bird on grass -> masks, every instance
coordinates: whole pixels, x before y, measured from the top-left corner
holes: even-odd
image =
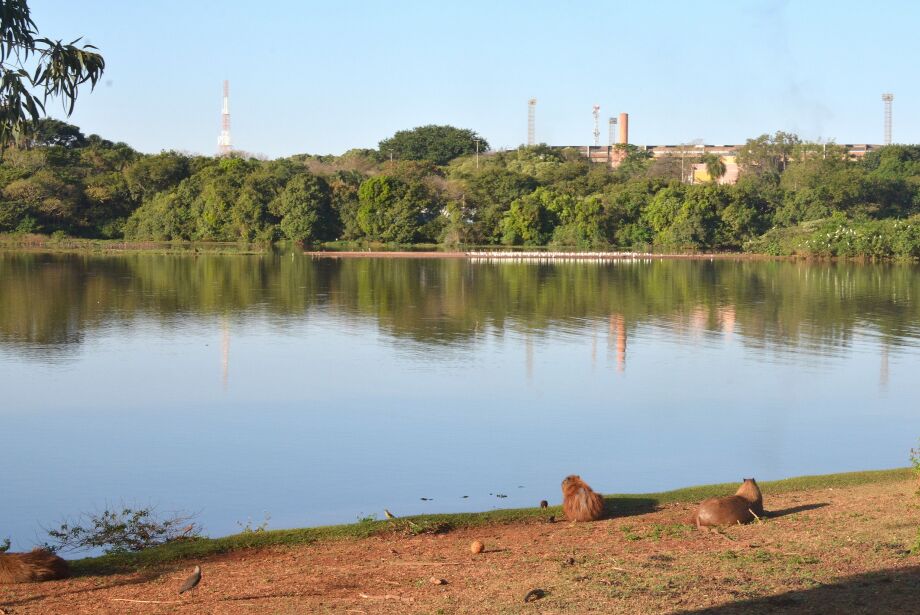
[[[192,574],[186,580],[181,587],[178,593],[181,594],[194,588],[198,585],[201,579],[201,570],[200,566],[196,565]]]
[[[396,516],[392,514],[389,510],[385,508],[384,511],[385,515],[387,519],[396,519]]]

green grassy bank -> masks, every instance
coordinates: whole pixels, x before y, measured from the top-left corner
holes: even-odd
[[[140,241],[129,241],[109,239],[94,239],[55,235],[25,234],[0,234],[0,250],[100,254],[128,252],[137,253],[166,254],[262,254],[270,252],[273,247],[269,244],[238,242]]]
[[[477,513],[437,514],[405,517],[394,520],[367,520],[352,524],[298,529],[247,532],[218,538],[206,538],[175,542],[135,553],[112,554],[72,561],[72,569],[76,575],[89,575],[154,566],[183,559],[196,558],[242,549],[284,545],[296,545],[328,540],[367,538],[376,534],[395,531],[411,533],[434,533],[493,524],[522,523],[540,521],[552,514],[561,515],[561,507],[557,506],[544,510],[537,508],[508,509]],[[760,483],[769,510],[769,495],[828,488],[843,488],[865,484],[905,481],[914,476],[911,468],[893,469],[798,477]],[[659,506],[671,503],[694,502],[710,497],[732,494],[737,487],[738,482],[690,487],[658,493],[636,494],[615,494],[605,496],[607,509],[614,516],[650,512]]]

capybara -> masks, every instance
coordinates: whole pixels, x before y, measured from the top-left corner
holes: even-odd
[[[36,549],[27,553],[18,553],[0,554],[0,583],[21,583],[42,581],[65,578],[69,573],[69,566],[65,560],[44,549]]]
[[[693,519],[697,527],[725,526],[751,522],[757,516],[763,516],[763,502],[761,492],[755,480],[746,478],[733,497],[711,498],[703,501]]]
[[[590,521],[600,519],[603,513],[604,506],[602,496],[596,493],[577,475],[570,475],[564,479],[561,486],[563,495],[563,510],[567,519],[571,521]]]

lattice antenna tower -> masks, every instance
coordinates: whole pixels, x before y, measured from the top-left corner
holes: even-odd
[[[592,111],[594,124],[593,134],[594,138],[594,146],[598,147],[600,143],[600,132],[599,125],[600,105],[595,104]]]
[[[225,156],[230,154],[232,150],[232,144],[230,130],[229,93],[229,81],[224,79],[223,86],[222,113],[221,114],[221,130],[218,139],[218,155]]]
[[[893,93],[887,92],[882,94],[882,99],[884,102],[884,145],[890,145],[892,142],[892,104],[894,97]]]
[[[612,146],[616,144],[617,117],[610,117],[608,120],[608,145]]]
[[[537,101],[536,97],[528,100],[528,111],[527,144],[529,146],[535,146],[535,112]]]

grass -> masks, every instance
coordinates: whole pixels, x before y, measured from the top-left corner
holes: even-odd
[[[73,561],[71,565],[75,575],[90,575],[155,566],[190,558],[199,558],[242,549],[289,545],[299,545],[328,540],[359,539],[390,532],[425,533],[440,533],[454,529],[503,524],[543,521],[550,514],[561,515],[561,506],[546,509],[534,508],[496,510],[490,512],[425,515],[400,518],[394,521],[366,519],[354,524],[270,531],[248,532],[217,538],[205,538],[175,542],[134,553],[111,554]],[[842,488],[873,483],[886,483],[907,480],[913,475],[913,468],[894,469],[799,477],[759,483],[766,495],[829,488]],[[657,493],[637,494],[617,494],[605,496],[606,506],[617,516],[649,512],[664,504],[694,502],[707,498],[731,494],[737,489],[738,482],[692,487]]]
[[[54,235],[22,234],[0,234],[0,249],[6,250],[75,253],[89,253],[108,254],[125,252],[159,254],[261,254],[271,251],[271,246],[266,244],[241,242],[198,242],[176,241],[129,241],[113,239],[93,239]]]

